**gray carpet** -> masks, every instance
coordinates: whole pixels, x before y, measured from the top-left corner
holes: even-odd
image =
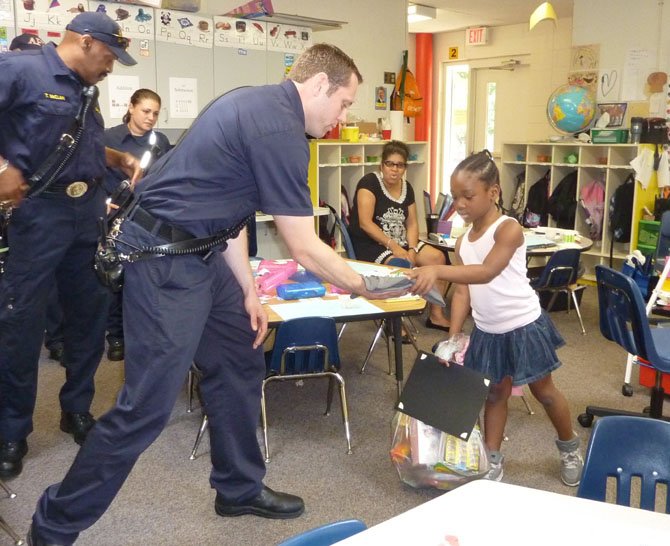
[[[209,446],[206,439],[195,462],[188,459],[200,420],[200,412],[186,413],[186,388],[176,406],[171,421],[161,436],[141,458],[111,508],[98,523],[82,534],[77,544],[104,546],[159,544],[240,545],[268,545],[315,526],[338,519],[361,518],[369,527],[441,494],[435,490],[415,490],[401,483],[388,455],[396,390],[395,379],[387,374],[386,351],[380,344],[364,375],[357,372],[374,331],[372,323],[350,324],[340,344],[349,400],[354,454],[348,455],[337,405],[330,416],[324,417],[327,380],[314,380],[299,386],[292,382],[270,384],[269,391],[270,446],[272,461],[268,464],[266,483],[273,488],[299,494],[306,500],[306,513],[296,520],[272,521],[250,516],[226,519],[216,516],[213,509],[214,492],[209,485]],[[555,380],[569,400],[575,427],[585,446],[590,432],[577,424],[576,417],[588,403],[639,410],[648,403],[647,389],[637,385],[637,370],[633,375],[634,397],[625,399],[621,394],[626,355],[616,345],[603,339],[598,330],[595,288],[587,288],[582,305],[587,335],[582,337],[575,313],[553,312],[552,316],[568,345],[558,352],[564,365],[555,374]],[[18,495],[17,499],[0,499],[0,514],[22,534],[26,533],[37,498],[46,486],[60,480],[76,453],[77,445],[58,429],[59,412],[57,397],[64,373],[61,367],[42,356],[35,430],[30,437],[24,472],[9,484]],[[562,485],[558,476],[558,459],[551,425],[537,403],[528,395],[536,414],[528,415],[520,398],[511,399],[504,453],[506,457],[504,481],[574,496],[576,490]],[[109,408],[122,381],[122,364],[103,361],[97,375],[97,391],[93,411],[96,416]],[[426,329],[418,319],[420,347],[426,350],[442,338],[440,331]],[[404,356],[408,369],[415,356],[412,346],[404,346]],[[10,539],[0,532],[0,544],[12,544]]]

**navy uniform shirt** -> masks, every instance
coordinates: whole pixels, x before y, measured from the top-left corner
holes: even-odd
[[[76,74],[65,65],[58,55],[53,44],[48,44],[37,52],[0,55],[0,155],[9,160],[12,165],[20,169],[27,180],[34,173],[57,145],[62,134],[68,131],[73,123],[82,102],[83,83]],[[54,183],[64,183],[79,180],[89,180],[105,175],[105,159],[103,138],[104,122],[96,103],[88,112],[84,134],[72,158]]]
[[[106,146],[122,152],[128,152],[138,159],[142,158],[144,152],[152,148],[148,142],[150,137],[151,131],[147,131],[143,136],[136,136],[130,133],[127,124],[123,123],[114,127],[107,129],[104,134],[104,142]],[[111,194],[115,191],[121,181],[128,178],[121,170],[108,168],[104,185],[107,192]],[[153,131],[156,136],[156,143],[154,149],[153,161],[165,154],[171,147],[169,140],[163,133],[157,131]]]
[[[313,216],[313,209],[307,182],[309,148],[305,133],[304,111],[294,83],[286,80],[283,84],[238,89],[221,97],[195,122],[191,130],[173,150],[157,162],[146,177],[138,185],[142,207],[157,217],[181,227],[197,237],[209,236],[223,229],[232,227],[248,215],[260,210],[268,214],[292,216]]]

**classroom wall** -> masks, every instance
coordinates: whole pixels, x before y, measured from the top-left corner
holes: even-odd
[[[331,2],[308,0],[273,0],[272,4],[275,12],[345,22],[341,29],[315,32],[313,36],[313,42],[328,42],[340,47],[354,59],[364,79],[364,83],[359,89],[357,102],[351,109],[351,116],[369,121],[388,115],[388,111],[374,110],[374,96],[375,87],[383,84],[384,71],[397,72],[400,68],[403,50],[407,48],[406,0],[339,0]],[[221,14],[239,5],[241,0],[202,0],[201,12]],[[387,96],[389,96],[393,86],[389,86]]]

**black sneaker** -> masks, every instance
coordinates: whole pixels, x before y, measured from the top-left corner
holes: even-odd
[[[120,361],[124,360],[124,340],[112,340],[108,341],[108,345],[107,356],[108,360],[113,361]]]
[[[19,475],[23,469],[22,460],[28,450],[26,439],[14,442],[10,441],[6,442],[0,442],[0,478],[5,479],[13,478]]]
[[[95,425],[96,421],[89,412],[81,413],[62,412],[61,416],[60,427],[62,431],[73,435],[74,441],[81,446],[84,442],[90,429]]]

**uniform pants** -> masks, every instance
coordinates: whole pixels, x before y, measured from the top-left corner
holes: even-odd
[[[39,197],[26,199],[13,211],[9,229],[10,250],[5,273],[0,281],[0,438],[4,441],[19,441],[25,439],[33,429],[32,416],[36,400],[38,365],[45,328],[45,311],[49,295],[56,283],[64,317],[64,356],[67,363],[66,380],[60,392],[60,405],[65,412],[89,412],[94,393],[94,375],[103,352],[107,299],[107,292],[97,279],[92,266],[98,235],[97,219],[105,214],[104,192],[96,187],[78,199],[68,197],[64,192],[57,194],[44,193]]]
[[[50,486],[41,497],[33,520],[39,536],[48,542],[70,544],[105,512],[141,454],[156,438],[167,423],[179,392],[184,386],[187,373],[194,359],[202,371],[200,386],[205,411],[209,418],[212,470],[209,483],[227,502],[236,503],[251,499],[261,491],[265,468],[256,436],[260,413],[260,392],[265,370],[262,348],[252,349],[254,336],[239,285],[219,252],[207,260],[194,256],[163,257],[127,264],[123,292],[125,343],[125,381],[114,408],[98,420],[61,484]],[[157,244],[165,241],[155,240],[137,225],[127,221],[121,227],[125,240],[134,239],[135,244]]]

